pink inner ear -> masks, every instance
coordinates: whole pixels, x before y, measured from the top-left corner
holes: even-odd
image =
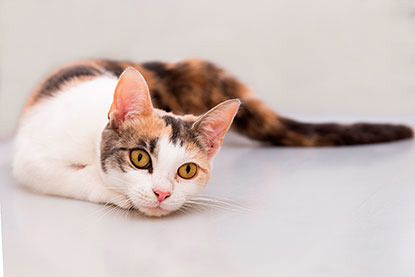
[[[208,143],[210,147],[209,151],[208,149],[208,154],[209,158],[213,157],[218,150],[222,144],[223,140],[223,136],[224,136],[227,130],[222,127],[226,124],[225,123],[221,123],[217,121],[214,121],[210,122],[206,122],[206,124],[203,129]]]
[[[119,80],[114,93],[114,99],[109,112],[110,119],[118,126],[125,120],[140,116],[150,115],[153,111],[151,100],[148,87],[143,77],[136,69],[129,67],[124,71]]]
[[[216,154],[222,144],[224,136],[229,128],[238,109],[240,104],[239,100],[229,100],[217,106],[201,117],[198,129],[204,136],[209,147],[208,152],[208,157],[211,158]]]

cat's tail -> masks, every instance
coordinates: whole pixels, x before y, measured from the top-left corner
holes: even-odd
[[[237,132],[247,136],[252,139],[280,146],[340,146],[366,144],[387,142],[411,138],[415,135],[411,127],[403,125],[368,123],[345,124],[331,123],[308,123],[300,122],[280,116],[270,109],[261,101],[255,98],[242,99],[242,104],[240,109],[234,120],[233,128]]]

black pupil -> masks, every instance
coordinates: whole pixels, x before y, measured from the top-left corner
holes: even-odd
[[[141,160],[143,156],[141,153],[138,155],[138,161],[142,161]]]
[[[191,169],[190,165],[188,165],[187,164],[186,169],[187,174],[189,174],[189,173]]]

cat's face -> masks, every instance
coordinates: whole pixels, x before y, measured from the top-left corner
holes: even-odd
[[[114,128],[109,125],[103,132],[101,147],[101,166],[106,184],[111,188],[127,196],[135,208],[148,215],[158,216],[167,214],[180,208],[188,198],[201,192],[208,181],[210,170],[210,159],[207,152],[201,146],[197,139],[197,133],[191,128],[194,120],[188,121],[155,111],[152,115],[140,117],[127,121],[118,128]]]
[[[101,173],[106,185],[126,197],[133,207],[147,215],[154,216],[166,215],[179,209],[190,199],[201,192],[209,180],[212,159],[220,147],[224,136],[230,125],[239,107],[239,100],[229,100],[217,106],[202,116],[197,117],[192,115],[178,116],[153,108],[147,86],[141,75],[135,69],[129,68],[121,76],[114,95],[114,100],[109,114],[110,120],[102,135],[101,146]]]

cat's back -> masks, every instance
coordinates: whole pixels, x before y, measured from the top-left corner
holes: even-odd
[[[96,67],[78,63],[61,68],[47,77],[32,93],[25,107],[19,122],[16,139],[16,158],[20,155],[30,155],[40,160],[42,155],[56,159],[57,163],[68,161],[79,161],[79,163],[91,163],[95,159],[101,133],[108,121],[107,114],[112,102],[113,94],[117,81],[116,77],[99,71]]]
[[[106,114],[110,107],[112,100],[114,90],[117,82],[117,78],[106,74],[94,75],[92,68],[77,66],[65,68],[45,80],[38,88],[33,91],[24,108],[21,118],[21,122],[27,122],[19,126],[24,126],[33,121],[38,121],[37,128],[44,129],[59,128],[59,126],[71,128],[73,124],[77,124],[80,128],[82,123],[86,124],[91,123],[99,123],[98,118],[103,123],[107,122]],[[70,124],[65,126],[62,124]]]
[[[72,92],[77,90],[80,85],[94,81],[99,78],[105,77],[109,78],[114,77],[109,74],[93,60],[87,60],[85,61],[81,61],[63,66],[50,73],[32,92],[29,97],[23,110],[23,114],[24,114],[33,107],[45,101],[50,102],[50,100],[59,96],[68,91]]]

